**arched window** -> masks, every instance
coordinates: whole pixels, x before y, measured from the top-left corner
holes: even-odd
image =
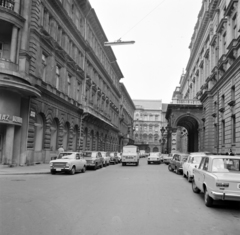
[[[73,130],[73,137],[72,141],[73,151],[77,151],[78,146],[77,142],[78,138],[78,126],[76,125]]]
[[[43,137],[44,127],[44,123],[41,115],[39,113],[36,118],[36,123],[34,124],[35,128],[35,137],[34,150],[37,151],[41,151],[43,147]]]
[[[151,133],[149,136],[149,141],[152,142],[153,140],[153,135]]]
[[[90,143],[89,150],[93,151],[93,146],[94,134],[93,129],[90,134]]]
[[[100,150],[99,146],[100,148],[99,143],[99,134],[97,131],[96,138],[95,147],[96,145],[95,150],[98,151]]]
[[[68,149],[69,134],[69,128],[70,130],[69,126],[70,126],[68,122],[66,122],[64,126],[63,133],[63,147],[66,152]]]
[[[84,137],[83,150],[87,150],[88,134],[88,130],[89,129],[85,128],[84,133]]]
[[[159,152],[159,151],[158,147],[154,147],[153,150],[153,152]]]
[[[56,151],[58,148],[58,123],[57,119],[54,119],[50,128],[51,132],[51,138],[50,147],[52,151]]]
[[[143,140],[147,140],[147,134],[143,134]]]

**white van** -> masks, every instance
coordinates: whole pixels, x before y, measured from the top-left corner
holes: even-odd
[[[124,166],[129,163],[132,163],[136,165],[137,167],[139,164],[139,150],[137,146],[133,145],[128,145],[123,147],[122,160],[122,166]]]

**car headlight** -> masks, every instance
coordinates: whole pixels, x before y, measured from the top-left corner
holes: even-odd
[[[66,167],[70,167],[70,164],[68,163],[66,163]]]
[[[51,163],[50,161],[50,167],[54,166],[53,165],[52,161]]]

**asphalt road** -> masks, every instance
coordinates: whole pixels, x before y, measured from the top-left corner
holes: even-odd
[[[204,204],[202,194],[198,195],[192,192],[191,185],[182,176],[168,171],[166,164],[156,165],[147,165],[146,159],[141,159],[139,167],[115,165],[95,171],[88,171],[71,176],[62,174],[52,175],[0,176],[0,235],[96,235],[176,235],[210,235],[240,235],[240,204],[233,202],[218,203],[212,208],[207,208]]]

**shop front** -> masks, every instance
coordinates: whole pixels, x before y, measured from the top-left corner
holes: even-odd
[[[27,143],[28,120],[30,96],[33,95],[41,96],[36,89],[32,88],[28,85],[23,85],[17,82],[9,80],[0,80],[0,164],[11,165],[21,165],[22,161],[24,161],[24,157],[26,153]]]

